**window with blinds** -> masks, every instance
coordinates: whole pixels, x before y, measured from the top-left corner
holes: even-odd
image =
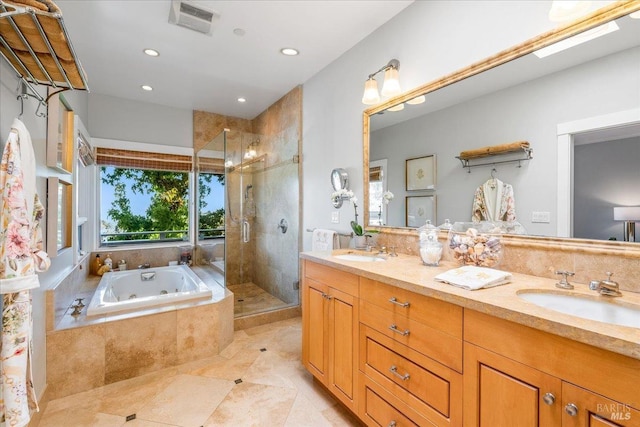
[[[192,171],[193,160],[192,156],[160,153],[145,152],[121,149],[98,147],[96,149],[96,163],[101,166],[111,166],[125,168],[130,168],[151,170],[174,171],[188,172]]]

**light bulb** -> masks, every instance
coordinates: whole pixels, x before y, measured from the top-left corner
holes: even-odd
[[[374,105],[380,103],[380,96],[378,92],[377,81],[372,77],[365,82],[365,88],[362,100],[362,103],[366,105]]]
[[[381,95],[385,97],[392,97],[401,93],[401,90],[399,82],[399,74],[397,69],[393,67],[389,67],[385,72],[383,85]]]

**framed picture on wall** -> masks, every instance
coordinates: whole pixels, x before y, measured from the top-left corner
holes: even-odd
[[[435,155],[422,156],[424,157],[408,159],[406,161],[406,191],[429,190],[434,190],[436,183],[436,159]]]
[[[436,225],[436,199],[435,195],[429,195],[425,196],[410,196],[406,197],[406,211],[406,227],[421,227],[427,220],[431,220],[432,224]]]

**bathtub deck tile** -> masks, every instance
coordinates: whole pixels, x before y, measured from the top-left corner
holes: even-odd
[[[180,364],[216,355],[220,352],[221,345],[227,345],[231,339],[221,335],[221,329],[232,323],[232,316],[228,307],[225,311],[226,306],[232,307],[233,301],[230,294],[226,299],[216,304],[207,304],[176,311],[177,360]]]
[[[105,332],[104,325],[95,325],[88,327],[49,332],[46,337],[47,381],[50,395],[52,399],[104,386],[105,362]]]
[[[176,311],[134,318],[123,321],[109,322],[105,324],[106,335],[105,356],[105,383],[110,383],[134,377],[149,372],[175,365],[177,360],[176,327]]]

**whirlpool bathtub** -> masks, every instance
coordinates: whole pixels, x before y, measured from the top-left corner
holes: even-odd
[[[212,290],[186,265],[111,272],[104,274],[87,309],[87,316],[92,316],[117,313],[134,309],[141,309],[212,297]]]

